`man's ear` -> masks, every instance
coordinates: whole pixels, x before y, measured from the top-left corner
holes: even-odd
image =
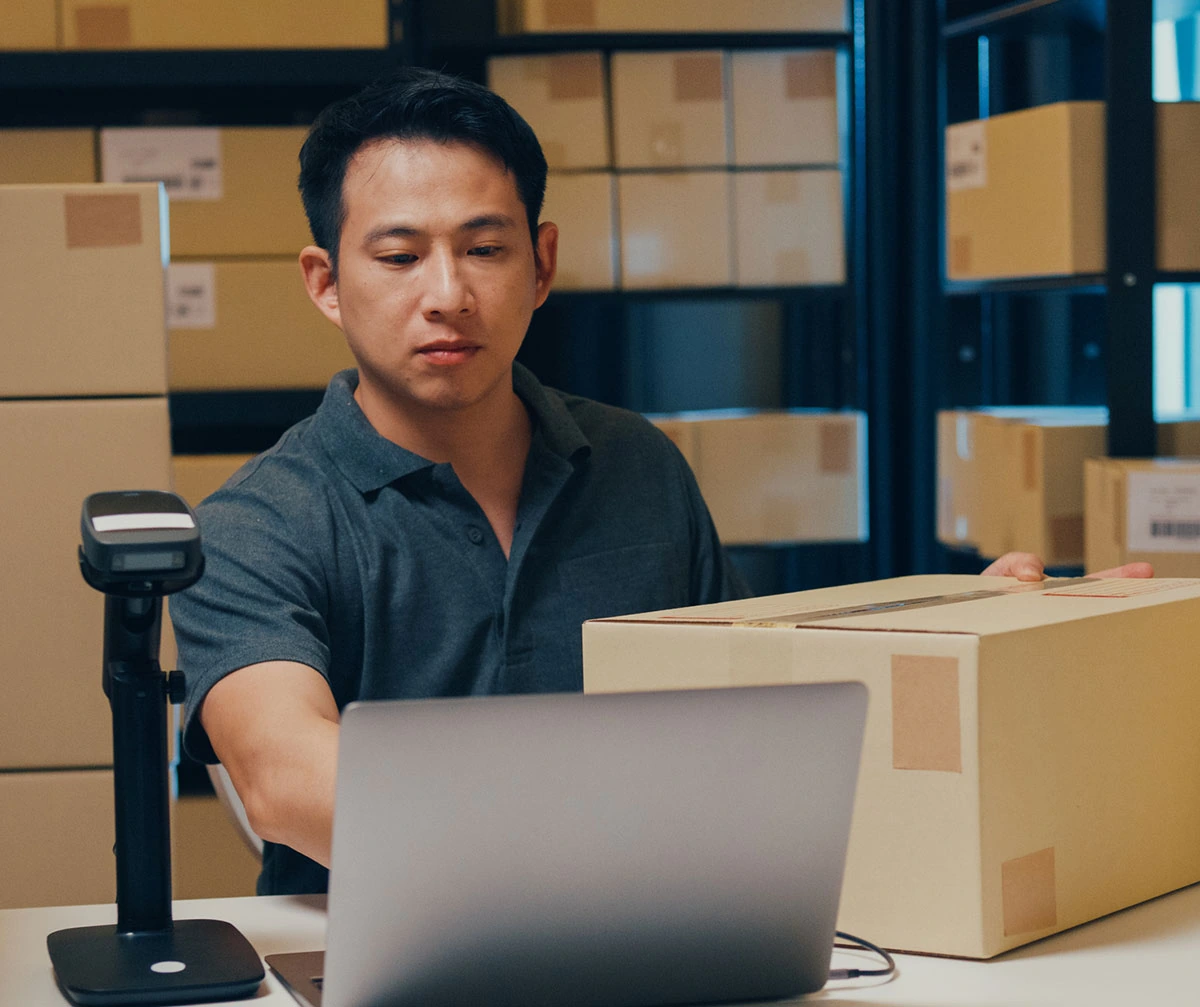
[[[331,259],[328,252],[324,249],[309,245],[300,252],[299,260],[308,294],[315,306],[334,324],[342,328],[337,286]]]
[[[540,307],[546,299],[551,289],[557,266],[557,250],[559,233],[556,223],[544,222],[539,225],[537,236],[537,244],[535,260],[536,276],[536,297],[535,308]]]

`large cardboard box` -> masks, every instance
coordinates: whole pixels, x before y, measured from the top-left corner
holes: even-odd
[[[612,289],[616,283],[615,261],[617,257],[615,193],[614,176],[610,173],[553,173],[549,175],[542,219],[557,223],[559,230],[557,272],[553,287],[560,290],[591,289]]]
[[[866,475],[866,419],[863,413],[796,410],[769,412],[733,411],[702,412],[650,417],[677,445],[692,469],[722,541],[728,545],[780,542],[864,541],[868,534]]]
[[[844,207],[841,172],[821,170],[738,171],[733,177],[735,236],[735,275],[739,286],[768,286],[841,284],[845,279]]]
[[[224,0],[60,0],[64,49],[169,50],[206,49],[301,49],[384,48],[389,43],[388,0],[351,0],[339,4],[333,17],[328,5],[314,0],[256,0],[252,3]]]
[[[838,58],[835,50],[737,50],[732,53],[732,115],[734,163],[740,166],[839,164],[841,160],[838,97]]]
[[[170,489],[170,442],[166,398],[0,402],[0,469],[5,473],[0,494],[0,611],[5,612],[4,645],[0,655],[0,769],[70,766],[103,766],[111,763],[111,713],[101,689],[104,597],[84,583],[77,566],[81,504],[89,493],[130,489]]]
[[[96,181],[96,132],[90,129],[0,129],[0,184],[41,184],[88,183]]]
[[[245,389],[323,388],[335,372],[356,365],[341,332],[318,311],[306,294],[299,265],[290,259],[204,262],[172,262],[168,272],[169,384],[172,391]]]
[[[175,899],[220,898],[254,895],[261,861],[243,841],[216,796],[209,795],[176,797],[171,803],[172,890]]]
[[[250,454],[223,454],[219,455],[179,455],[172,457],[172,490],[194,508],[223,485],[237,470],[254,456]]]
[[[1200,880],[1200,730],[1200,677],[1194,669],[1200,647],[1200,581],[1074,581],[1029,585],[1005,578],[923,576],[591,622],[584,625],[584,688],[591,693],[861,679],[869,687],[870,703],[838,925],[893,949],[985,958]]]
[[[1087,568],[1106,569],[1132,562],[1150,562],[1158,577],[1200,577],[1200,458],[1110,459],[1088,459],[1085,468],[1085,516]]]
[[[116,895],[114,790],[112,770],[79,770],[58,772],[0,773],[0,863],[4,864],[0,896],[0,909],[42,906],[113,903]]]
[[[158,185],[0,186],[0,234],[20,237],[0,243],[0,397],[163,394],[166,390],[166,344],[164,326],[163,276],[166,256],[166,204]]]
[[[1068,102],[1043,106],[949,127],[946,134],[947,273],[952,280],[1103,272],[1106,266],[1105,201],[1105,106],[1099,102]],[[1200,267],[1200,205],[1195,197],[1194,174],[1188,169],[1200,151],[1200,102],[1157,104],[1158,267],[1165,269],[1194,270]]]
[[[847,28],[847,0],[755,0],[751,3],[731,3],[726,0],[656,0],[652,4],[641,0],[501,0],[497,5],[499,29],[505,33],[539,32],[561,33],[616,32],[657,32],[818,31],[841,32]]]
[[[171,202],[171,251],[174,256],[243,256],[296,255],[311,239],[297,188],[299,150],[308,133],[304,127],[147,128],[135,127],[100,130],[101,174],[105,182],[162,180]]]
[[[57,43],[56,0],[15,0],[5,4],[3,16],[0,20],[0,51],[31,50],[55,50]]]
[[[618,52],[613,55],[611,64],[615,161],[618,167],[699,167],[722,166],[728,163],[726,120],[728,92],[724,54],[718,50],[669,52]]]
[[[730,248],[730,177],[723,171],[643,173],[617,175],[622,286],[629,289],[728,285],[733,281]]]
[[[568,169],[608,168],[611,163],[608,134],[608,106],[604,57],[597,51],[534,56],[501,56],[488,59],[488,80],[490,88],[503,97],[530,124],[537,136],[551,170]]]

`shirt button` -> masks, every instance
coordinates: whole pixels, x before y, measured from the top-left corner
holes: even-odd
[[[467,527],[467,536],[470,542],[476,545],[482,544],[484,537],[483,532],[476,526],[472,525]]]

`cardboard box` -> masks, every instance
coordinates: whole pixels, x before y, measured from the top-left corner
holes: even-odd
[[[818,170],[795,171],[777,170],[760,172],[743,171],[733,174],[735,237],[735,275],[739,286],[767,286],[841,284],[845,281],[844,210],[841,172]]]
[[[822,31],[839,32],[847,29],[847,5],[845,0],[756,0],[752,3],[730,3],[726,0],[656,0],[652,4],[639,0],[501,0],[498,4],[498,23],[501,33],[524,33],[653,32]]]
[[[153,50],[226,49],[306,49],[383,48],[389,44],[388,0],[350,0],[337,6],[335,18],[327,5],[311,0],[258,0],[249,4],[234,0],[61,0],[63,49]]]
[[[55,0],[15,0],[5,4],[4,15],[0,22],[0,51],[33,50],[55,50],[57,43],[57,21]]]
[[[1043,106],[949,127],[946,134],[947,187],[947,272],[951,280],[1103,272],[1106,267],[1105,200],[1105,106],[1099,102],[1068,102]],[[1200,102],[1157,104],[1158,267],[1165,269],[1194,270],[1200,267],[1200,205],[1196,202],[1194,178],[1188,168],[1200,150]]]
[[[95,492],[132,489],[170,489],[169,421],[166,398],[0,402],[0,469],[5,473],[4,492],[0,499],[0,608],[5,614],[4,646],[0,657],[0,769],[70,766],[111,765],[111,712],[101,689],[104,598],[84,583],[77,566],[81,505],[86,496]]]
[[[298,154],[308,130],[302,127],[146,128],[107,128],[100,132],[101,171],[104,182],[162,180],[171,201],[171,249],[173,256],[242,256],[295,255],[312,241],[297,188]]]
[[[733,281],[730,251],[730,178],[724,171],[622,174],[617,177],[622,286],[628,289],[727,286]]]
[[[181,796],[171,801],[172,886],[174,899],[182,899],[254,896],[261,863],[241,838],[216,796]]]
[[[356,365],[341,332],[312,304],[305,290],[299,264],[292,258],[271,260],[205,262],[173,261],[168,271],[169,383],[171,390],[324,388],[335,372]]]
[[[21,238],[1,243],[0,255],[0,397],[163,394],[166,390],[166,349],[163,290],[165,258],[166,206],[158,185],[0,186],[0,233]]]
[[[250,454],[223,454],[219,455],[175,455],[171,462],[173,491],[194,508],[223,485],[244,464],[255,456]]]
[[[1024,586],[1009,578],[922,576],[591,622],[584,625],[584,689],[590,693],[853,680],[867,683],[870,703],[838,925],[893,949],[979,958],[991,956],[1200,880],[1200,796],[1195,769],[1200,763],[1200,678],[1194,670],[1200,648],[1200,581],[1074,581]]]
[[[0,184],[38,184],[89,183],[97,180],[95,145],[97,133],[89,129],[0,129]]]
[[[836,165],[841,162],[838,99],[838,58],[835,50],[735,50],[731,55],[734,163],[740,166],[798,165]]]
[[[5,865],[4,882],[0,887],[0,909],[46,906],[114,903],[116,894],[114,789],[111,769],[58,772],[0,773],[0,858]]]
[[[1110,459],[1089,459],[1085,466],[1086,553],[1088,569],[1106,569],[1133,562],[1150,562],[1157,577],[1200,577],[1200,458]]]
[[[699,167],[722,166],[728,163],[726,124],[728,91],[724,54],[718,50],[668,52],[616,52],[612,57],[613,132],[617,167]]]
[[[503,97],[531,126],[539,139],[550,169],[608,168],[611,163],[608,135],[608,108],[604,57],[599,51],[566,53],[541,56],[501,56],[488,59],[488,81],[490,88]]]
[[[866,418],[862,413],[793,410],[776,412],[722,411],[678,414],[650,419],[676,443],[691,467],[723,543],[727,545],[779,542],[865,541],[868,533],[866,478]]]
[[[615,219],[614,175],[607,173],[550,173],[541,219],[555,222],[559,225],[558,266],[554,288],[561,290],[586,289],[612,289],[616,284],[615,262],[617,250]]]

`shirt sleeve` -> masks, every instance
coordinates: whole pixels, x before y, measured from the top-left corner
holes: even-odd
[[[331,541],[322,531],[312,491],[289,493],[286,479],[266,481],[255,469],[239,482],[218,492],[197,508],[206,568],[198,584],[170,599],[169,609],[178,644],[180,666],[187,679],[183,744],[190,756],[205,763],[218,761],[196,713],[211,688],[226,675],[241,668],[266,661],[292,661],[310,666],[329,679],[330,645],[327,617],[329,593],[320,543]]]

